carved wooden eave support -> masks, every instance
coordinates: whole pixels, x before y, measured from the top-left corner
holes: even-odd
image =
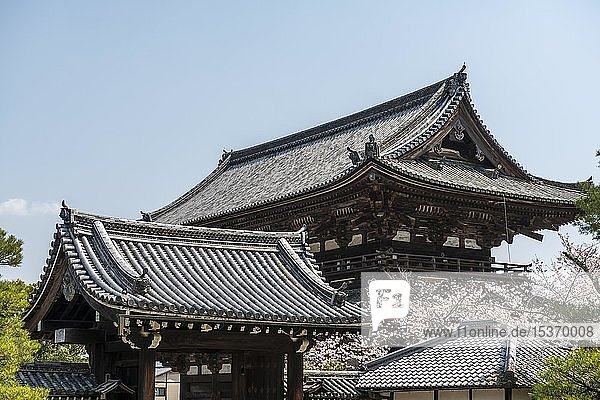
[[[162,337],[160,330],[161,325],[156,321],[150,320],[148,324],[142,324],[140,323],[132,325],[132,322],[128,315],[119,315],[117,325],[118,331],[118,335],[124,343],[128,344],[133,349],[154,349],[158,347],[161,341]]]

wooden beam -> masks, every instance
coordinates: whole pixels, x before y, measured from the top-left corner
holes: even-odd
[[[133,352],[134,350],[128,344],[124,343],[120,340],[118,341],[110,341],[106,343],[105,352],[110,353],[122,353]]]
[[[292,351],[287,354],[288,357],[287,362],[287,400],[303,400],[303,353],[299,353]]]
[[[197,331],[173,330],[173,331],[161,331],[162,338],[159,347],[159,351],[178,350],[214,350],[247,351],[253,351],[275,353],[285,353],[293,349],[293,343],[288,336],[281,334],[254,334],[224,331],[201,332]]]
[[[93,321],[67,320],[43,320],[38,322],[37,329],[38,332],[51,332],[59,329],[66,328],[80,328],[84,329],[87,328],[91,328],[95,325]]]
[[[106,334],[104,330],[94,329],[66,328],[54,330],[54,343],[73,344],[91,344],[102,343],[106,341]]]
[[[518,232],[530,238],[538,241],[541,242],[543,241],[543,235],[529,230],[523,229],[519,229]]]
[[[155,349],[145,349],[143,348],[139,350],[138,367],[138,400],[154,400],[155,396],[155,371],[156,353]]]

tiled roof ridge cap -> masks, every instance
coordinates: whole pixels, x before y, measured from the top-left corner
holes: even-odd
[[[289,242],[282,237],[277,244],[282,254],[288,257],[291,261],[297,265],[298,274],[301,275],[301,280],[318,290],[315,294],[322,296],[329,301],[336,292],[331,286],[329,286],[313,267],[304,262],[297,253],[291,246]]]
[[[469,91],[469,85],[466,79],[466,75],[461,75],[457,73],[447,80],[455,83],[455,89],[448,86],[448,90],[454,90],[454,93],[449,96],[446,105],[438,111],[435,118],[430,120],[424,120],[419,122],[418,126],[423,129],[419,135],[417,135],[400,146],[392,149],[386,150],[386,154],[382,157],[387,158],[401,157],[417,149],[425,143],[447,123],[454,115],[464,97]]]
[[[51,361],[43,362],[36,361],[34,362],[22,364],[19,370],[33,372],[33,371],[40,372],[59,372],[82,373],[80,374],[90,373],[89,363],[82,363],[66,362]]]
[[[72,216],[74,225],[79,228],[83,228],[92,229],[97,222],[101,223],[108,233],[109,236],[118,233],[133,233],[153,235],[159,233],[176,238],[184,238],[194,240],[189,235],[195,233],[200,237],[207,240],[220,240],[224,236],[233,241],[243,243],[259,241],[262,239],[269,243],[276,244],[279,239],[284,238],[295,244],[300,244],[302,240],[301,232],[273,232],[194,226],[172,224],[157,222],[151,222],[104,216],[83,212],[73,209],[69,209]]]
[[[416,352],[420,351],[425,348],[429,347],[433,347],[432,344],[442,344],[454,338],[450,337],[441,336],[439,337],[431,338],[409,346],[399,349],[377,358],[365,364],[368,370],[373,367],[377,367],[389,361],[396,359],[397,357],[409,355]]]
[[[492,133],[485,123],[482,117],[479,113],[474,103],[469,90],[467,90],[465,94],[465,99],[467,104],[470,108],[477,121],[483,129],[485,134],[490,140],[492,146],[496,147],[497,150],[506,157],[507,160],[511,163],[522,173],[526,176],[532,176],[517,160],[513,158],[511,154],[502,146]]]
[[[370,107],[362,110],[298,132],[260,144],[239,150],[234,150],[230,155],[231,164],[235,164],[252,159],[257,158],[311,141],[315,140],[321,137],[326,136],[355,125],[359,125],[379,116],[396,111],[407,108],[426,97],[430,96],[436,92],[451,76],[435,83],[398,97]]]
[[[571,189],[576,191],[583,192],[580,185],[586,181],[567,182],[563,182],[549,179],[530,174],[531,179],[535,181],[539,181],[545,183],[549,185],[567,189]]]
[[[347,370],[343,371],[327,370],[305,370],[304,373],[308,378],[315,377],[319,377],[317,378],[323,377],[345,379],[358,377],[365,372],[361,370]]]
[[[228,153],[221,163],[207,176],[185,193],[159,209],[149,212],[148,215],[153,219],[162,215],[191,198],[202,189],[212,182],[228,168],[231,158],[231,153]]]

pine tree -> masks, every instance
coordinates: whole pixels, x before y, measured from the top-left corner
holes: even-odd
[[[20,386],[14,376],[22,364],[33,360],[34,354],[39,350],[39,342],[29,339],[29,334],[23,327],[22,315],[28,304],[28,298],[32,288],[21,280],[15,281],[0,281],[0,400],[41,400],[47,398],[47,391],[43,389]],[[18,266],[22,259],[22,241],[0,229],[0,265]]]

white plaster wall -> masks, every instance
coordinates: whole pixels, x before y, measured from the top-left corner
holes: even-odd
[[[433,400],[434,396],[433,391],[415,391],[411,392],[394,392],[394,400]]]
[[[504,400],[504,389],[473,389],[473,400]]]
[[[512,399],[515,400],[529,400],[530,398],[528,392],[529,394],[530,389],[513,389],[512,394]]]
[[[180,387],[179,383],[170,383],[167,387],[167,393],[166,400],[179,400],[180,398]]]
[[[467,390],[440,390],[439,393],[439,400],[469,400],[469,391]]]

